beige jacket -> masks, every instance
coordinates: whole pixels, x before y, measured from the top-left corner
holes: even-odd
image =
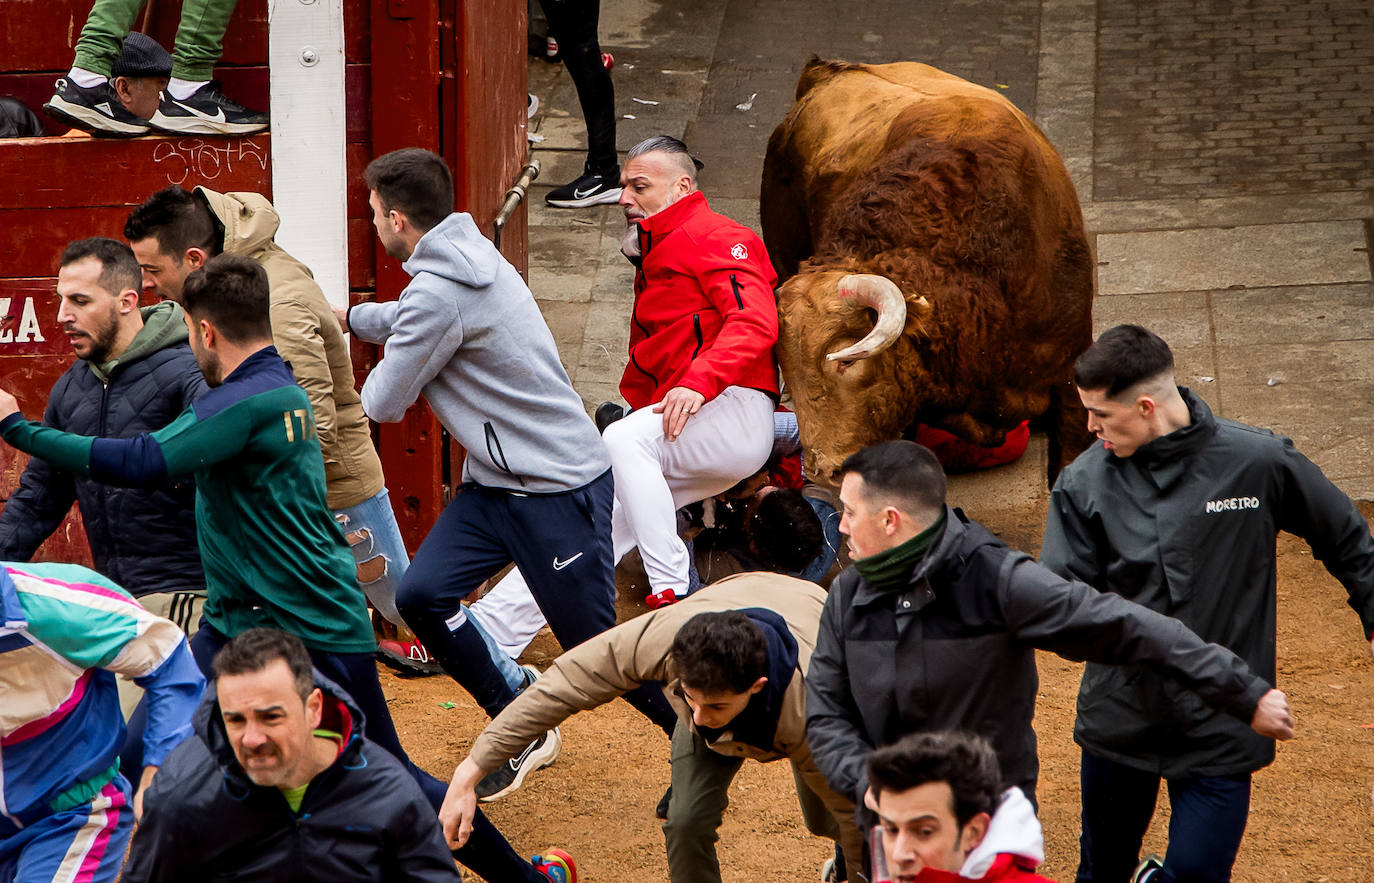
[[[798,645],[798,670],[785,693],[772,752],[732,740],[728,730],[708,747],[719,753],[767,762],[787,758],[839,822],[846,856],[859,857],[860,837],[851,800],[832,791],[812,759],[806,738],[805,716],[806,678],[827,593],[813,583],[771,573],[744,573],[728,577],[671,606],[636,617],[578,645],[555,660],[551,667],[493,720],[476,741],[470,755],[482,770],[491,771],[519,753],[533,740],[577,712],[595,708],[648,681],[665,682],[664,692],[682,720],[691,726],[691,713],[669,664],[670,647],[681,625],[696,614],[758,607],[782,616]]]
[[[219,193],[196,187],[225,228],[223,251],[257,261],[265,270],[270,284],[270,312],[275,346],[310,399],[323,452],[329,507],[336,510],[352,507],[376,495],[384,486],[382,469],[355,384],[348,343],[328,303],[309,269],[272,241],[281,221],[269,201],[258,193],[244,192]]]

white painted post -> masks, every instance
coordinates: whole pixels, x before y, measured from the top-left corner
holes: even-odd
[[[283,221],[276,242],[310,268],[328,300],[336,307],[348,305],[348,264],[346,210],[346,126],[343,0],[269,0],[269,47],[273,202]]]

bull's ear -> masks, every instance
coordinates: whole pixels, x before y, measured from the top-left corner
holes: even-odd
[[[926,297],[919,295],[914,298],[907,301],[907,307],[908,317],[919,321],[927,319],[933,314],[933,307],[929,302]]]

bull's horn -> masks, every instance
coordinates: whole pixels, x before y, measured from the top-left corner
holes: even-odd
[[[874,328],[861,340],[841,350],[827,355],[827,361],[864,359],[882,352],[897,341],[905,325],[907,314],[907,308],[904,296],[898,286],[885,276],[868,274],[851,274],[840,279],[837,287],[842,296],[850,297],[862,305],[875,309],[878,315]]]

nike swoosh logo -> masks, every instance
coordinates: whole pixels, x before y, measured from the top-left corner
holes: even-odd
[[[207,114],[179,101],[173,102],[180,108],[200,119],[212,122],[226,122],[226,117],[222,107],[216,108],[216,113],[212,115]]]
[[[582,199],[594,194],[599,188],[598,186],[594,186],[584,191],[575,189],[573,195],[575,199]]]
[[[578,559],[584,554],[580,552],[568,559],[561,561],[556,557],[553,562],[553,568],[555,571],[559,571]]]
[[[518,772],[521,766],[532,751],[536,749],[537,741],[531,743],[517,756],[508,761],[508,765],[512,771]]]

